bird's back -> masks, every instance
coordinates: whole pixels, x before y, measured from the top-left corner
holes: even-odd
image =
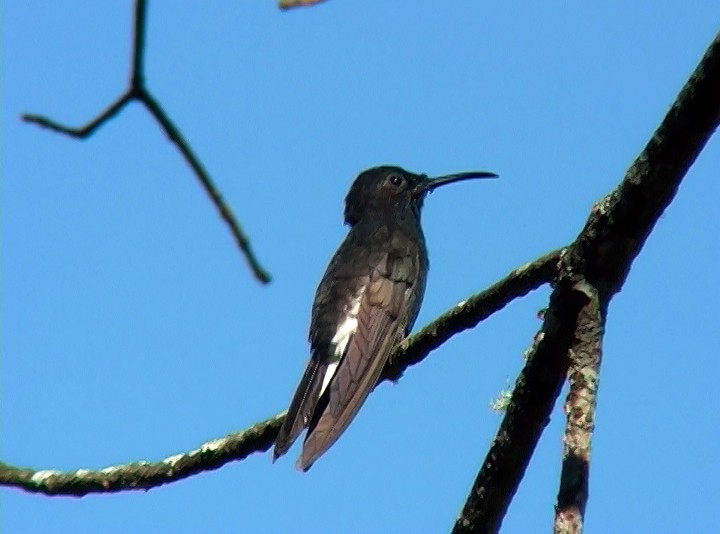
[[[313,305],[309,339],[313,350],[331,342],[338,329],[360,294],[367,286],[373,274],[396,283],[401,283],[412,288],[413,295],[403,311],[403,336],[410,332],[418,313],[424,293],[428,267],[428,257],[423,233],[419,223],[402,221],[371,221],[360,223],[352,228],[332,258],[317,289]]]

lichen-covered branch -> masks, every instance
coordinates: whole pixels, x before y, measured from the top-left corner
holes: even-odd
[[[583,293],[572,288],[581,279],[596,289],[603,317],[613,295],[622,287],[631,265],[660,216],[672,200],[683,177],[717,127],[720,120],[720,33],[714,40],[655,133],[627,172],[619,186],[595,205],[582,231],[561,258],[562,272],[552,295],[541,335],[518,381],[508,410],[453,529],[454,533],[477,532],[496,532],[516,490],[556,399],[569,364],[569,350],[581,334],[579,315],[588,297],[579,298]]]
[[[244,431],[231,434],[223,438],[212,440],[189,452],[168,457],[158,462],[138,462],[108,467],[100,470],[79,469],[74,471],[38,470],[18,468],[0,462],[0,485],[18,487],[27,491],[49,495],[82,496],[91,493],[108,493],[126,490],[146,490],[189,477],[200,472],[216,469],[233,460],[240,460],[255,452],[267,450],[272,444],[284,417],[283,412]]]
[[[584,292],[589,299],[579,312],[575,334],[575,341],[569,352],[569,367],[568,372],[569,392],[564,406],[567,419],[563,441],[563,459],[559,491],[556,505],[554,530],[555,534],[579,534],[582,530],[589,489],[589,474],[591,442],[595,424],[595,417],[605,318],[597,292],[591,285],[582,280],[575,283],[575,289]]]
[[[144,52],[147,4],[147,0],[136,0],[135,8],[133,50],[129,87],[115,102],[84,126],[77,128],[67,126],[40,115],[32,114],[22,114],[22,120],[79,139],[86,139],[105,123],[116,115],[130,102],[134,100],[144,105],[163,129],[172,143],[176,146],[194,173],[229,229],[237,245],[246,259],[255,278],[264,283],[268,283],[271,279],[269,273],[263,268],[253,251],[247,236],[202,164],[192,150],[189,144],[145,85],[144,74]]]
[[[568,283],[560,282],[552,294],[540,333],[536,337],[527,363],[518,378],[505,416],[478,475],[465,505],[453,529],[453,533],[476,532],[497,532],[507,507],[524,473],[535,445],[548,421],[554,403],[545,401],[545,395],[554,399],[559,393],[568,364],[566,358],[556,356],[566,354],[573,344],[575,327],[579,313],[586,300],[585,296],[572,290]]]
[[[0,462],[0,486],[14,486],[30,492],[52,495],[82,496],[91,493],[102,493],[151,488],[177,481],[203,471],[216,469],[229,462],[243,459],[255,452],[264,452],[270,448],[286,414],[282,412],[241,432],[210,441],[190,452],[172,456],[158,462],[140,462],[114,466],[99,470],[82,469],[74,471],[36,470],[16,467]],[[393,362],[386,370],[383,379],[398,379],[406,368],[421,361],[432,351],[453,335],[472,327],[513,300],[552,280],[561,252],[555,251],[517,269],[486,290],[472,296],[432,322],[397,348],[392,357]]]

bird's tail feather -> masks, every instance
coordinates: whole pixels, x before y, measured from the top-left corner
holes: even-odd
[[[298,436],[308,424],[317,402],[328,365],[320,362],[312,356],[293,398],[281,428],[276,438],[273,456],[273,462],[287,452],[296,440]]]

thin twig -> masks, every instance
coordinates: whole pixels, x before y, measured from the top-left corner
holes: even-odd
[[[16,467],[0,462],[0,485],[17,487],[29,492],[50,495],[66,495],[81,496],[91,493],[101,493],[140,489],[144,490],[177,481],[203,471],[216,469],[229,462],[243,459],[255,452],[264,452],[270,448],[285,416],[283,412],[245,430],[207,443],[192,451],[167,458],[158,462],[143,462],[120,465],[98,470],[81,469],[76,471],[36,470]],[[393,362],[381,380],[398,379],[407,367],[419,362],[448,338],[469,328],[515,299],[552,280],[560,254],[556,251],[513,271],[506,277],[486,290],[471,297],[432,322],[397,348],[393,355]]]
[[[136,0],[134,13],[133,36],[130,88],[139,88],[145,86],[144,73],[144,59],[147,4],[147,0]]]
[[[316,5],[324,2],[327,0],[279,0],[278,5],[281,10],[286,10],[299,7],[307,7]]]
[[[129,87],[114,103],[83,127],[77,128],[69,127],[42,116],[34,114],[22,114],[22,120],[78,139],[86,139],[105,123],[119,113],[133,99],[143,104],[161,126],[172,143],[177,147],[217,209],[221,217],[228,227],[236,243],[246,260],[255,278],[264,284],[270,282],[271,276],[262,266],[253,251],[247,236],[202,164],[178,129],[145,85],[144,74],[144,58],[147,4],[146,0],[137,0],[135,5],[133,45]]]
[[[720,34],[718,34],[648,144],[629,169],[619,187],[595,205],[583,230],[562,259],[563,273],[552,295],[541,337],[519,379],[509,408],[453,529],[455,533],[478,532],[497,532],[557,397],[568,366],[568,352],[578,334],[578,316],[583,305],[576,296],[583,292],[572,290],[573,283],[580,279],[587,281],[597,292],[603,317],[612,296],[622,287],[631,265],[660,216],[672,200],[682,179],[720,122]]]
[[[192,151],[189,145],[184,142],[180,133],[169,117],[150,93],[143,89],[136,98],[144,103],[147,108],[162,127],[170,140],[177,146],[186,161],[194,171],[202,186],[219,212],[221,217],[228,225],[238,246],[243,253],[252,271],[257,279],[264,283],[270,282],[271,278],[270,274],[262,267],[252,250],[247,236],[236,221],[233,213],[212,181],[204,167]]]
[[[21,119],[26,122],[36,124],[44,128],[76,138],[83,139],[88,137],[105,122],[119,113],[132,99],[131,93],[126,93],[122,95],[105,110],[84,126],[78,128],[74,128],[63,125],[43,116],[31,114],[25,114],[21,115]]]

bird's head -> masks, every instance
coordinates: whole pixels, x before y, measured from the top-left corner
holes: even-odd
[[[431,178],[423,174],[415,174],[396,166],[379,166],[364,171],[355,179],[345,199],[345,222],[352,226],[365,217],[376,217],[388,214],[404,217],[411,214],[419,219],[423,201],[427,193],[441,186],[463,180],[498,177],[495,173],[481,171],[467,172]]]

